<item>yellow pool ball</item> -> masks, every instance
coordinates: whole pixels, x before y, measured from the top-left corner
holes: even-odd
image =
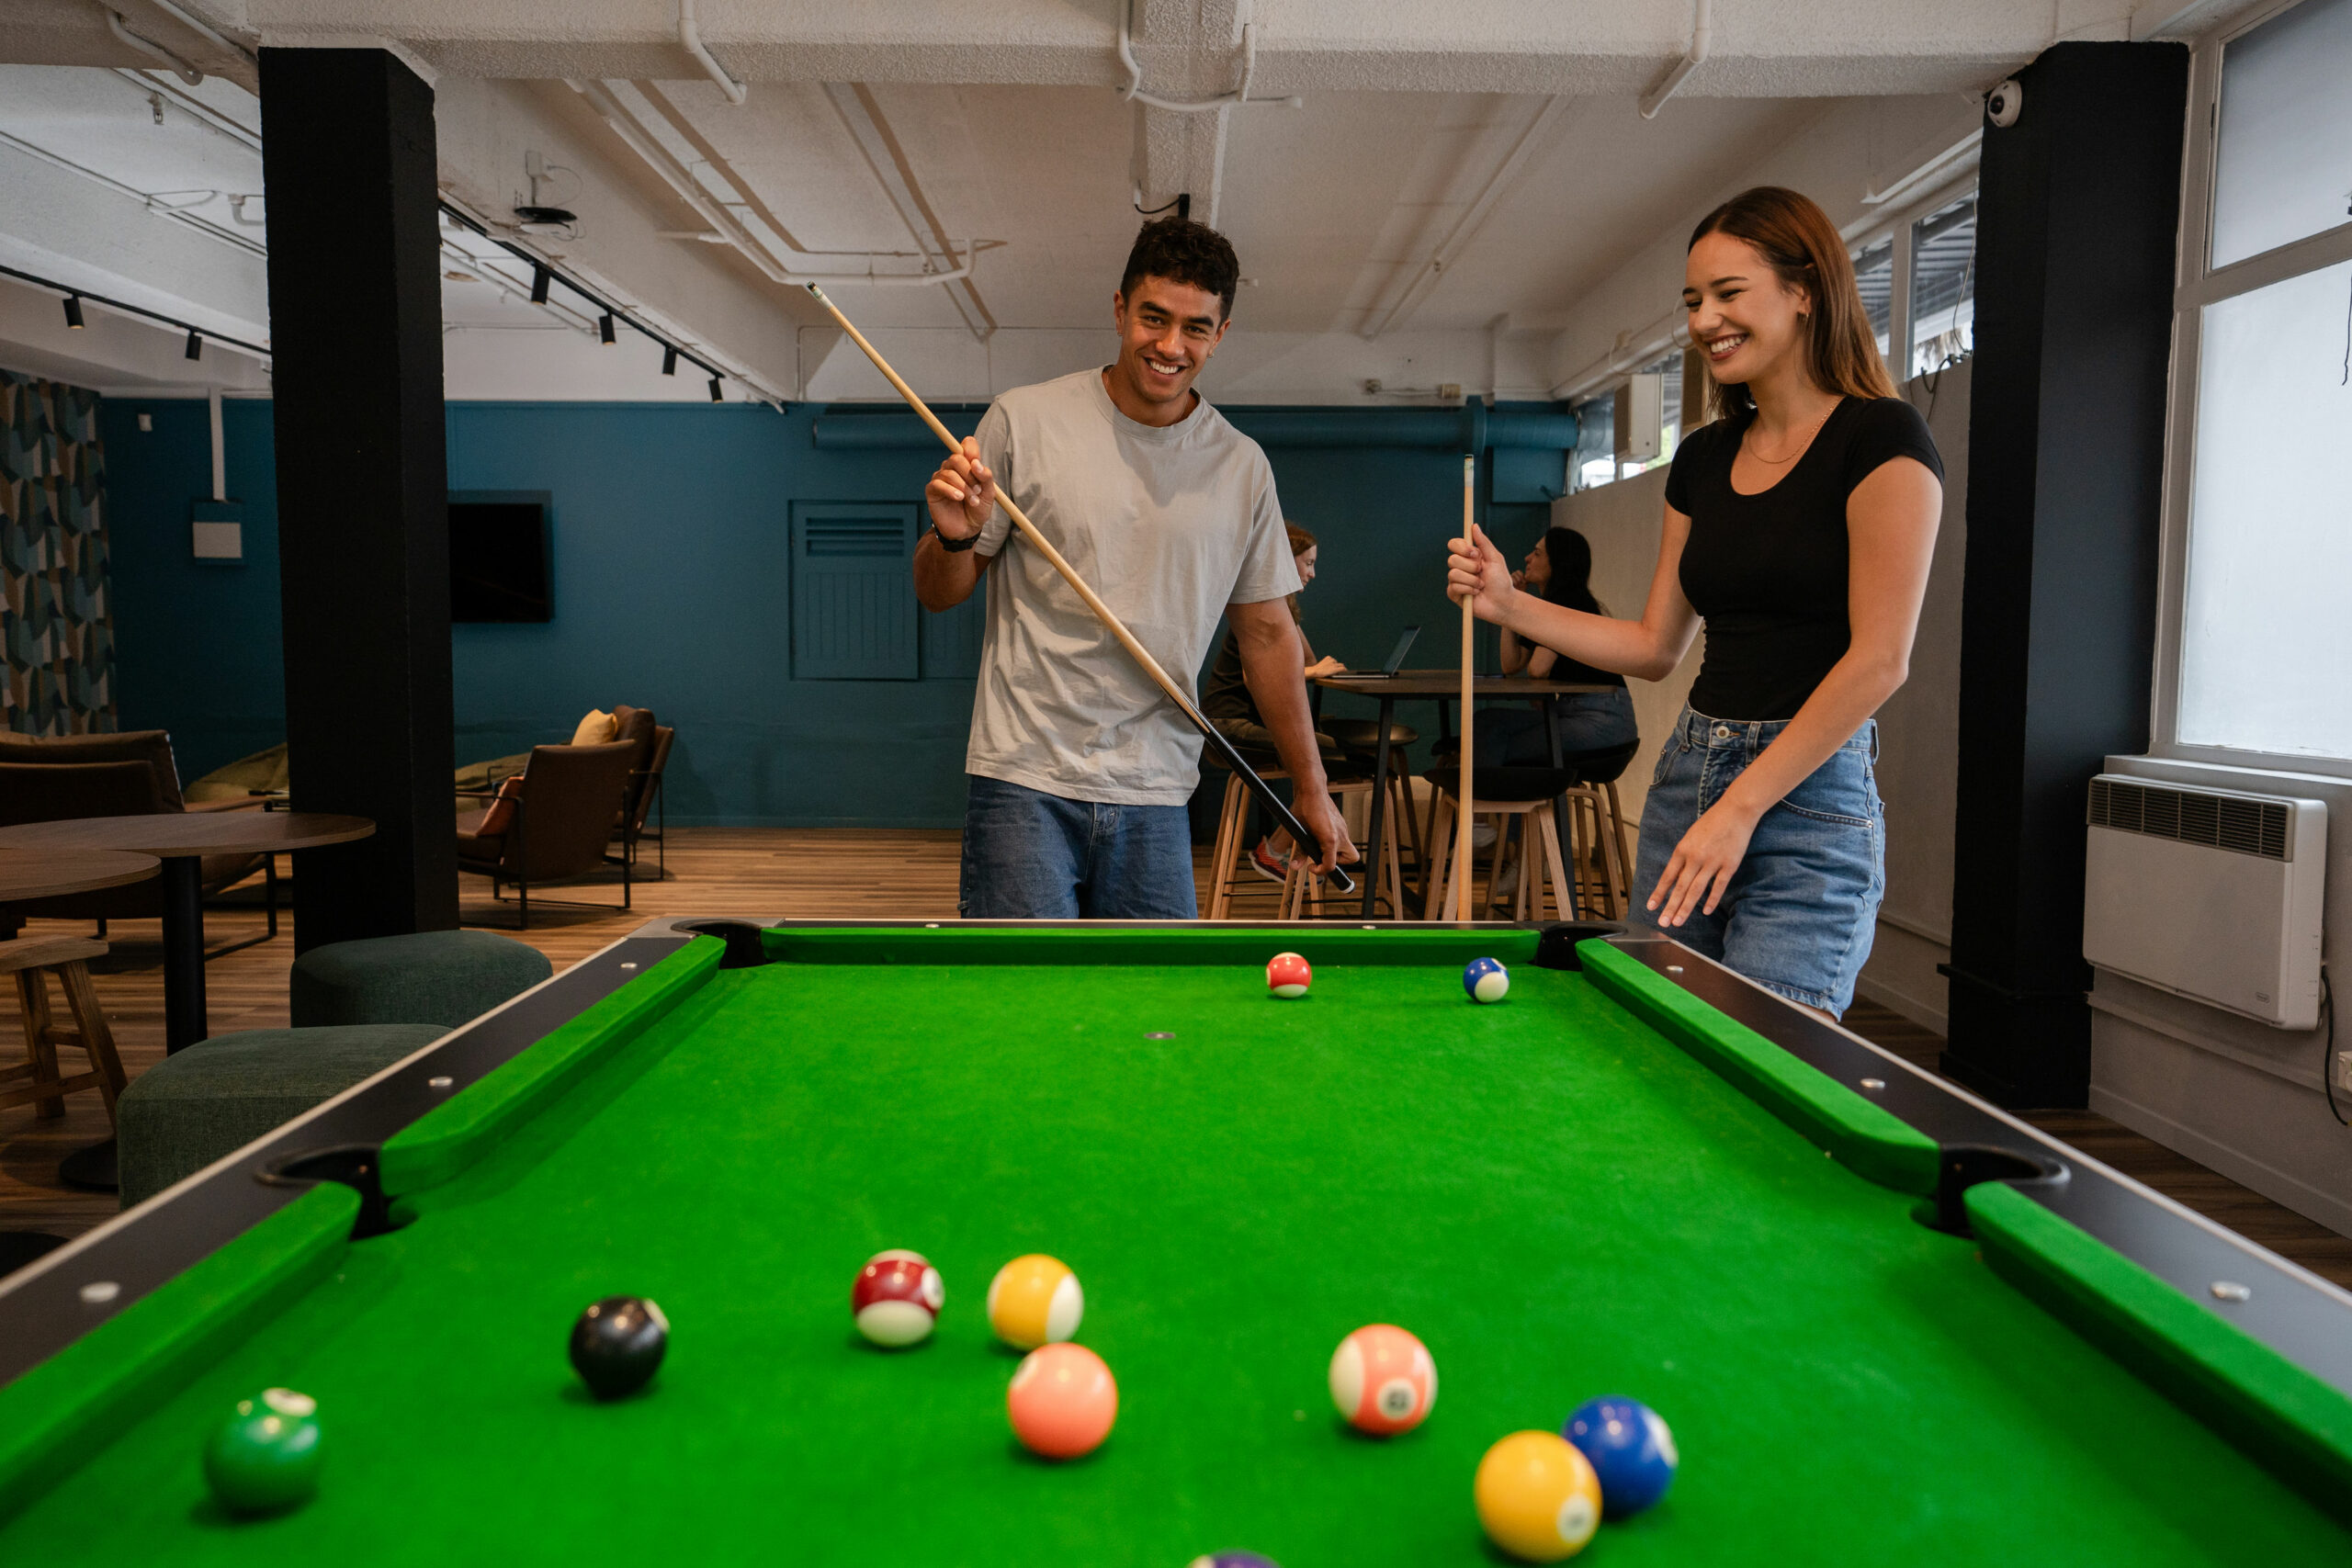
[[[1601,1517],[1602,1497],[1595,1472],[1582,1454],[1555,1431],[1528,1430],[1510,1434],[1493,1444],[1480,1462],[1474,1484],[1475,1504],[1483,1529],[1498,1548],[1523,1560],[1539,1562],[1559,1562],[1578,1553],[1592,1537]]]
[[[1024,1255],[1006,1264],[993,1279],[987,1294],[987,1311],[991,1328],[1000,1338],[1020,1349],[1030,1350],[1046,1343],[1067,1341],[1075,1336],[1083,1314],[1084,1296],[1076,1275],[1065,1263],[1046,1255]]]

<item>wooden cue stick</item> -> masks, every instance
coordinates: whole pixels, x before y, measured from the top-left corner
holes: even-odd
[[[1475,620],[1470,595],[1462,603],[1460,765],[1457,861],[1462,870],[1459,919],[1468,920],[1470,914],[1474,819],[1473,807],[1473,693],[1475,645]],[[1464,456],[1462,536],[1465,547],[1475,547],[1473,537],[1476,459],[1475,453]]]
[[[1318,841],[1240,756],[1230,741],[1212,726],[1170,678],[1153,655],[1136,639],[999,485],[991,484],[994,499],[1028,542],[1040,552],[1136,661],[1215,749],[1226,767],[1238,776],[1301,848]],[[952,452],[961,453],[962,444],[815,283],[802,286],[820,304],[912,409]],[[1336,860],[1329,879],[1343,894],[1354,892],[1356,885]]]

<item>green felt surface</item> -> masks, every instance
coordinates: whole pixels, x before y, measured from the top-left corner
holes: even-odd
[[[1645,1398],[1676,1427],[1685,1468],[1658,1510],[1604,1529],[1586,1560],[1616,1563],[2344,1562],[2348,1539],[2304,1500],[1987,1269],[1972,1246],[1913,1223],[1913,1197],[1865,1180],[1579,976],[1517,965],[1506,1004],[1469,1005],[1453,966],[1329,963],[1303,1002],[1268,999],[1257,963],[1091,965],[846,961],[841,942],[826,961],[716,973],[417,1204],[415,1224],[351,1247],[326,1279],[0,1530],[0,1560],[248,1562],[261,1551],[327,1562],[740,1562],[1165,1565],[1245,1546],[1295,1567],[1491,1562],[1470,1508],[1471,1476],[1487,1444],[1605,1392]],[[1069,1260],[1089,1292],[1082,1334],[1121,1379],[1119,1428],[1091,1459],[1053,1467],[1014,1449],[1001,1410],[1013,1358],[989,1341],[980,1300],[998,1263],[1035,1249]],[[289,1518],[232,1527],[209,1510],[196,1464],[201,1436],[236,1397],[277,1382],[317,1395],[330,1449],[322,1496]],[[1356,1438],[1329,1411],[1324,1368],[1348,1328],[1386,1319],[1421,1334],[1443,1377],[1430,1422],[1387,1443]],[[587,1301],[617,1291],[653,1295],[674,1325],[671,1355],[647,1396],[609,1407],[587,1402],[564,1365],[564,1335]],[[854,1338],[846,1297],[863,1258],[891,1245],[924,1249],[946,1275],[947,1310],[932,1343],[892,1355]]]

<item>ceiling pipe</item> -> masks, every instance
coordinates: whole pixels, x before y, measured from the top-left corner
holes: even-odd
[[[695,14],[695,0],[679,0],[678,36],[681,45],[721,90],[730,106],[741,107],[748,97],[748,86],[734,79],[711,55],[702,40]]]
[[[149,5],[171,17],[222,51],[243,60],[249,64],[257,64],[257,58],[252,51],[223,34],[199,17],[170,0],[146,0]]]
[[[1150,107],[1179,113],[1208,112],[1248,104],[1301,108],[1304,99],[1297,96],[1254,99],[1248,96],[1255,68],[1255,23],[1243,23],[1241,42],[1242,66],[1240,84],[1236,90],[1204,100],[1192,101],[1163,98],[1141,91],[1142,69],[1132,51],[1132,0],[1122,0],[1116,48],[1119,61],[1127,76],[1121,100],[1139,102]]]
[[[189,85],[201,85],[205,73],[186,60],[153,42],[130,31],[123,17],[110,7],[102,6],[109,31],[116,39],[138,52],[160,62],[170,69]]]
[[[1707,59],[1711,41],[1711,20],[1712,0],[1694,0],[1694,18],[1690,45],[1683,57],[1669,69],[1662,80],[1640,100],[1639,112],[1644,119],[1654,118],[1665,103],[1675,95],[1696,67]]]

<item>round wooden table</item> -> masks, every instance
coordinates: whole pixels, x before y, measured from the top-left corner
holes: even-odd
[[[0,904],[94,890],[135,883],[157,874],[161,861],[155,855],[108,850],[53,849],[0,849]]]
[[[301,852],[368,838],[376,829],[366,817],[318,813],[236,810],[72,818],[0,827],[0,850],[107,851],[158,858],[162,863],[166,1049],[173,1053],[207,1037],[200,862],[204,855]]]

